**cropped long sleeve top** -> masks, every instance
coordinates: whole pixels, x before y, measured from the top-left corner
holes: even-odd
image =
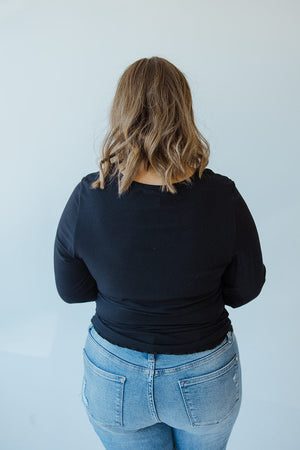
[[[203,351],[214,347],[222,341],[228,331],[233,329],[226,306],[238,308],[255,299],[260,293],[265,282],[266,272],[257,229],[250,210],[235,184],[230,178],[206,167],[200,179],[197,170],[192,176],[190,185],[185,180],[174,184],[177,190],[175,194],[161,190],[161,186],[141,183],[133,181],[128,190],[119,197],[117,177],[106,179],[105,189],[92,189],[90,184],[98,178],[98,172],[89,173],[78,182],[67,201],[59,221],[54,242],[54,271],[56,287],[60,298],[67,303],[95,302],[95,311],[91,321],[99,334],[114,344],[147,353],[183,354]]]

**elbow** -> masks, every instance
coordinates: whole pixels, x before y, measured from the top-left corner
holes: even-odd
[[[242,306],[252,301],[258,297],[262,289],[262,285],[260,288],[254,291],[245,293],[235,293],[234,295],[227,297],[226,295],[224,296],[225,302],[225,304],[233,308],[237,308]]]
[[[61,299],[66,303],[71,304],[78,303],[78,301],[77,301],[72,297],[68,297],[64,295],[64,296],[60,294],[59,294]]]
[[[97,299],[97,295],[87,296],[81,296],[81,297],[69,295],[65,295],[59,294],[60,298],[66,303],[70,304],[81,303],[85,303],[94,301]]]
[[[64,302],[69,304],[78,303],[78,301],[75,296],[70,293],[63,290],[57,289],[59,296]]]
[[[91,302],[96,300],[97,299],[98,291],[97,289],[91,289],[87,291],[83,292],[79,292],[78,289],[76,292],[68,290],[62,289],[61,290],[58,286],[57,291],[58,293],[60,298],[66,303],[70,304],[81,303]]]
[[[259,296],[265,283],[266,279],[266,268],[263,263],[261,274],[259,278],[256,282],[244,287],[236,288],[224,289],[223,292],[224,304],[229,306],[233,308],[237,308],[242,306],[250,302]]]

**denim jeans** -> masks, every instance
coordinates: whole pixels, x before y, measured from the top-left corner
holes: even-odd
[[[92,323],[90,323],[83,352],[83,377],[81,391],[81,398],[89,420],[105,449],[152,450],[171,450],[175,449],[192,450],[226,450],[229,438],[240,409],[242,394],[241,370],[238,345],[234,331],[229,331],[223,341],[213,349],[182,355],[144,353],[112,344],[97,333]]]

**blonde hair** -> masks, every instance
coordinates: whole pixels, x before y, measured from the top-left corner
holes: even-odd
[[[99,188],[104,189],[106,176],[111,172],[111,177],[118,175],[118,192],[119,196],[128,189],[141,166],[147,170],[151,167],[163,180],[162,191],[166,189],[173,194],[177,192],[171,181],[184,177],[193,169],[199,168],[199,179],[208,163],[210,151],[209,143],[198,130],[194,122],[191,92],[186,79],[182,72],[166,59],[158,57],[140,59],[128,66],[119,80],[110,113],[110,129],[105,136],[102,146],[102,158],[99,163],[99,178],[91,184],[91,189]],[[187,182],[192,182],[188,177]]]

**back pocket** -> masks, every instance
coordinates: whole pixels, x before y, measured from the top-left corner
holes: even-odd
[[[89,358],[84,348],[83,350],[84,370],[81,397],[88,414],[95,422],[104,427],[119,427],[123,426],[123,404],[124,388],[126,377],[121,375],[114,374],[104,370],[95,365]]]
[[[228,417],[234,408],[240,397],[238,356],[236,353],[233,358],[225,365],[216,371],[203,375],[195,377],[186,378],[178,381],[184,402],[185,408],[192,426],[203,426],[216,424],[222,421]]]

